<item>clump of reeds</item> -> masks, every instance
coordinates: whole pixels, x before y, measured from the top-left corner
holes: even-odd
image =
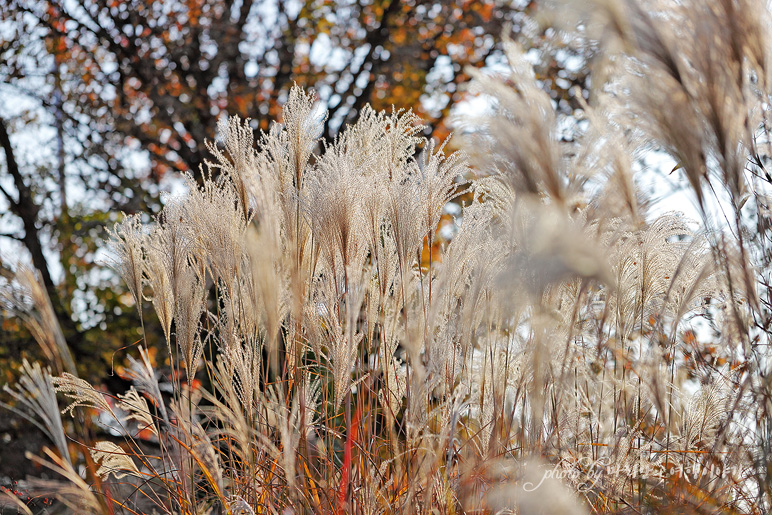
[[[56,445],[47,464],[72,482],[67,486],[43,485],[80,510],[137,513],[414,513],[656,511],[674,505],[678,511],[766,512],[770,509],[769,434],[770,245],[768,151],[768,11],[762,3],[725,1],[712,4],[642,5],[632,2],[599,2],[589,15],[579,11],[586,29],[601,26],[608,78],[582,112],[589,124],[573,144],[559,140],[559,118],[519,48],[508,43],[509,78],[475,75],[472,89],[492,99],[490,112],[474,121],[465,156],[422,138],[420,120],[410,112],[379,113],[368,108],[333,141],[319,142],[323,118],[310,94],[293,87],[281,123],[256,138],[245,120],[224,119],[201,180],[186,176],[188,194],[171,200],[149,227],[129,216],[112,231],[117,266],[138,306],[151,301],[168,349],[172,394],[166,394],[147,348],[142,347],[125,372],[135,386],[112,401],[77,377],[61,357],[55,375],[36,365],[25,365],[23,380],[11,392],[19,409],[38,421]],[[705,214],[702,231],[675,213],[651,217],[635,182],[633,162],[647,148],[671,153]],[[125,438],[84,443],[95,475],[109,486],[92,487],[76,474],[74,450],[67,445],[53,390],[70,398],[64,413],[101,412]],[[451,241],[439,241],[437,231],[446,204],[463,195],[470,199]],[[34,333],[53,357],[61,346],[43,306]],[[8,298],[22,306],[38,291],[27,273]],[[728,224],[717,225],[707,197],[723,187],[728,202],[718,203]]]

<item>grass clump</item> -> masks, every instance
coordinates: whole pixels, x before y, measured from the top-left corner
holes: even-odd
[[[81,511],[191,513],[529,513],[770,511],[769,410],[770,247],[768,151],[768,13],[765,6],[753,2],[652,6],[610,2],[579,16],[589,38],[601,26],[607,79],[584,108],[581,135],[568,142],[560,138],[561,122],[521,51],[509,44],[509,77],[475,76],[471,88],[493,100],[454,153],[421,137],[421,122],[410,112],[379,113],[368,108],[332,142],[319,142],[324,119],[310,94],[294,87],[284,108],[282,122],[256,138],[245,120],[223,120],[201,180],[186,175],[187,194],[170,200],[152,225],[129,216],[112,231],[116,266],[138,304],[152,302],[170,355],[170,387],[161,383],[149,349],[142,345],[126,372],[134,387],[116,399],[107,399],[74,375],[55,332],[35,331],[54,361],[54,373],[26,364],[24,380],[12,392],[18,408],[39,421],[56,445],[46,463],[71,482],[41,485]],[[633,164],[642,151],[668,151],[677,161],[703,213],[702,230],[673,213],[654,216],[636,184]],[[125,439],[85,442],[95,484],[87,484],[78,474],[51,389],[67,395],[71,415],[100,411]],[[463,196],[468,199],[456,234],[433,254],[445,205]],[[10,300],[28,306],[35,279],[21,273]],[[43,302],[34,320],[51,321]]]

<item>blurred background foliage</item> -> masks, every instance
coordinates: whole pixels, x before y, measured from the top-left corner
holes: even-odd
[[[0,252],[4,279],[9,281],[17,262],[31,263],[38,269],[83,377],[110,382],[111,367],[124,356],[116,352],[139,341],[139,320],[126,289],[106,265],[107,256],[102,251],[105,230],[123,213],[158,213],[163,191],[173,190],[176,171],[197,170],[206,158],[205,140],[214,138],[217,120],[228,114],[251,118],[254,129],[267,129],[269,120],[276,119],[293,83],[315,90],[322,106],[331,112],[323,131],[330,138],[368,102],[376,108],[412,108],[427,122],[426,134],[441,139],[449,134],[455,108],[465,100],[466,67],[497,69],[503,62],[501,40],[506,35],[528,47],[540,80],[562,112],[570,117],[577,105],[572,100],[576,86],[587,91],[591,58],[584,43],[566,38],[544,18],[538,2],[491,0],[275,0],[271,1],[175,0],[97,0],[71,1],[8,0],[0,13]],[[37,348],[11,311],[3,310],[0,337],[0,372],[10,382],[22,357],[37,358]],[[146,315],[149,340],[161,333],[149,309]]]

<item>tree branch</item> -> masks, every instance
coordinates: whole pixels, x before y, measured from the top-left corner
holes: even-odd
[[[18,208],[18,204],[16,200],[0,185],[0,193],[4,196],[11,206],[12,209],[16,209]]]
[[[21,242],[24,240],[22,238],[16,235],[9,233],[0,233],[0,238],[5,238],[12,239]]]
[[[24,229],[24,235],[20,240],[30,253],[33,265],[39,272],[45,288],[58,319],[67,337],[68,343],[77,359],[88,354],[82,348],[82,335],[78,330],[52,279],[47,261],[43,251],[40,236],[40,232],[37,225],[40,206],[36,204],[32,190],[24,181],[19,169],[4,119],[0,118],[0,144],[5,154],[8,173],[12,178],[18,193],[18,201],[15,205],[11,205],[11,212],[21,219]]]
[[[372,90],[372,77],[375,59],[375,49],[379,46],[383,45],[389,38],[389,23],[391,15],[395,13],[400,4],[400,0],[392,0],[383,12],[380,22],[376,28],[368,32],[363,43],[368,45],[368,52],[358,70],[356,74],[353,74],[352,81],[345,93],[341,94],[340,100],[336,106],[330,108],[328,116],[325,122],[324,133],[327,137],[331,137],[331,132],[330,121],[335,118],[338,111],[342,108],[346,106],[346,98],[350,96],[356,87],[357,80],[363,71],[367,71],[371,76],[366,87],[362,88],[362,93],[355,100],[355,106],[350,109],[346,116],[361,109]],[[364,92],[368,92],[366,97]]]
[[[31,189],[25,182],[19,170],[7,129],[5,120],[0,117],[0,145],[5,153],[7,170],[13,181],[18,193],[18,200],[16,204],[11,206],[11,211],[21,219],[25,230],[23,241],[31,255],[34,266],[40,271],[45,287],[52,299],[56,294],[54,286],[41,245],[37,225],[40,207],[35,203]]]

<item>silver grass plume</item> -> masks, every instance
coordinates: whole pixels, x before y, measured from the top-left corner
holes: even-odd
[[[326,116],[319,116],[316,112],[315,97],[313,93],[303,91],[299,86],[295,85],[291,88],[286,104],[282,107],[282,119],[283,129],[286,134],[286,149],[290,166],[294,173],[294,188],[299,192],[303,190],[303,180],[305,169],[313,151],[322,133]]]
[[[300,437],[304,430],[300,425],[304,422],[300,417],[301,397],[296,395],[290,403],[284,398],[280,390],[271,388],[268,392],[266,400],[266,409],[272,412],[275,419],[282,450],[280,454],[284,475],[291,492],[297,487],[296,455],[300,441]]]
[[[170,422],[164,399],[161,393],[160,387],[156,373],[150,362],[149,354],[145,348],[139,347],[140,361],[130,356],[129,357],[130,366],[126,372],[129,377],[138,391],[146,394],[150,397],[155,409],[157,409],[163,422],[168,426]]]
[[[219,120],[217,126],[218,137],[224,148],[224,152],[219,146],[212,142],[207,142],[207,148],[215,159],[215,162],[205,162],[210,170],[220,170],[231,182],[235,191],[245,220],[250,219],[250,210],[253,206],[251,186],[250,185],[257,168],[257,154],[255,149],[254,135],[248,119],[243,121],[238,116],[224,117]]]
[[[55,391],[63,394],[72,401],[67,407],[62,410],[62,414],[69,413],[74,416],[74,408],[79,407],[94,408],[105,412],[117,419],[112,409],[106,400],[103,393],[98,391],[86,381],[68,373],[63,373],[62,375],[51,379],[54,386]]]
[[[258,340],[261,344],[265,340],[270,356],[276,356],[280,326],[287,316],[289,309],[289,272],[292,268],[286,245],[289,237],[284,208],[286,192],[281,189],[280,178],[273,173],[265,155],[261,153],[257,169],[250,184],[251,194],[255,201],[254,215],[246,236],[245,247],[250,266],[249,294],[254,311],[251,317],[256,325],[262,328],[264,336]]]
[[[357,356],[357,351],[364,335],[357,327],[357,321],[364,298],[364,288],[360,281],[361,277],[351,278],[348,290],[339,295],[333,281],[326,281],[324,295],[319,297],[319,305],[321,313],[312,320],[324,326],[323,333],[317,336],[321,340],[314,345],[320,350],[322,346],[327,348],[326,356],[329,360],[335,383],[334,406],[336,410],[340,407],[346,394],[352,386],[352,369]],[[338,301],[340,296],[344,299],[342,303]],[[360,270],[359,275],[363,275]]]
[[[417,169],[416,182],[420,192],[420,204],[423,208],[423,234],[429,239],[430,248],[433,241],[434,232],[439,224],[443,209],[453,199],[464,192],[457,189],[457,180],[461,179],[470,173],[465,156],[460,150],[446,156],[446,148],[449,138],[442,143],[438,147],[433,140],[426,140],[424,146],[415,163]]]
[[[196,246],[196,241],[192,231],[193,229],[188,221],[183,199],[175,198],[168,201],[158,218],[149,245],[155,248],[157,254],[161,259],[171,284],[172,301],[176,302],[186,282],[190,280],[189,271],[190,263],[196,254],[201,252]],[[160,288],[154,295],[166,295],[167,289]],[[166,297],[163,302],[167,302]]]
[[[135,420],[139,425],[139,431],[148,430],[153,434],[158,436],[158,430],[154,422],[152,413],[145,398],[139,395],[136,389],[132,386],[125,394],[118,394],[118,400],[117,407],[127,413],[125,420]]]
[[[702,207],[704,200],[703,187],[708,183],[719,186],[711,177],[719,178],[737,207],[748,192],[745,167],[746,154],[754,148],[753,130],[761,124],[765,88],[769,83],[769,44],[770,12],[763,2],[746,0],[738,2],[703,3],[690,1],[677,6],[656,2],[644,6],[634,2],[600,2],[598,11],[608,20],[607,27],[617,34],[623,48],[631,58],[626,63],[637,76],[624,85],[629,89],[619,96],[629,108],[643,116],[646,123],[641,124],[649,138],[665,146],[680,163]],[[660,26],[659,18],[666,19],[667,30]]]
[[[96,473],[100,478],[105,479],[111,474],[118,479],[128,476],[140,476],[141,474],[134,462],[126,452],[115,443],[107,441],[101,441],[96,443],[90,451],[92,458],[96,462],[100,464],[99,468]]]
[[[239,205],[238,193],[230,182],[215,181],[208,177],[200,188],[192,176],[186,175],[187,194],[184,201],[185,220],[195,235],[196,244],[194,248],[201,252],[196,254],[199,261],[205,256],[214,278],[222,283],[228,296],[236,296],[234,289],[244,258],[243,241],[248,221]]]
[[[368,186],[361,171],[344,147],[334,144],[326,150],[324,156],[320,159],[308,181],[306,204],[316,240],[322,248],[327,264],[327,270],[335,277],[342,277],[362,268],[367,250],[366,242],[359,214],[361,193]]]
[[[28,481],[31,491],[38,495],[53,496],[68,508],[71,512],[76,513],[94,514],[103,513],[103,506],[96,497],[97,493],[87,481],[83,479],[68,458],[61,458],[57,456],[48,448],[44,448],[43,453],[47,456],[47,460],[28,453],[26,457],[35,463],[56,473],[64,479],[64,481],[58,481],[34,478]]]
[[[162,328],[167,345],[171,346],[171,326],[174,315],[174,308],[175,302],[170,275],[166,267],[166,259],[159,245],[149,245],[146,251],[145,267],[144,272],[152,291],[150,299],[155,310]],[[147,240],[152,241],[156,238],[156,233],[150,233]]]
[[[25,359],[22,363],[22,374],[14,389],[5,384],[3,390],[11,395],[17,404],[12,410],[31,422],[45,433],[56,446],[63,460],[69,464],[71,462],[66,438],[60,414],[53,380],[48,369],[43,369],[39,363],[31,364]]]
[[[555,114],[549,96],[537,85],[532,67],[526,60],[522,50],[512,42],[506,42],[505,46],[511,71],[510,79],[517,87],[511,87],[502,80],[488,77],[478,71],[470,70],[474,79],[471,87],[473,91],[483,93],[495,99],[494,115],[476,120],[482,130],[469,147],[476,149],[471,156],[474,163],[480,162],[486,170],[494,171],[515,191],[533,195],[543,193],[552,200],[561,203],[568,199],[569,177],[564,168],[564,161],[557,143]]]
[[[75,374],[76,366],[47,292],[38,275],[33,269],[26,266],[19,265],[16,271],[14,280],[0,288],[0,298],[7,307],[21,319],[43,352],[49,363],[53,365],[56,372],[66,371]]]
[[[695,393],[689,401],[684,414],[684,418],[681,431],[682,441],[680,442],[684,449],[705,448],[713,445],[719,430],[725,422],[731,411],[732,398],[729,391],[727,381],[719,379],[712,384],[702,386],[699,391]]]
[[[194,236],[195,223],[201,221],[189,212],[195,208],[183,203],[183,199],[174,199],[164,207],[151,244],[161,259],[154,259],[153,266],[160,266],[161,261],[171,285],[170,289],[165,287],[164,272],[159,269],[151,275],[160,289],[153,294],[162,296],[157,302],[162,309],[163,318],[159,317],[166,328],[170,321],[168,314],[169,300],[168,295],[170,291],[173,299],[176,341],[183,357],[187,373],[192,377],[195,373],[202,350],[202,344],[198,335],[200,318],[205,308],[205,285],[204,268],[207,254],[206,245]],[[225,250],[223,259],[227,263],[221,266],[230,271],[229,265],[234,265],[229,259],[233,255]],[[225,272],[223,268],[217,270]]]
[[[142,312],[144,253],[144,248],[146,244],[146,237],[139,215],[128,215],[112,229],[106,229],[111,237],[111,250],[115,256],[112,265],[127,284],[134,300],[140,316]]]

